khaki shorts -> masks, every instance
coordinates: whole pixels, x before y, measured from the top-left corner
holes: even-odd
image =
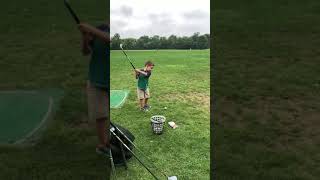
[[[109,113],[109,94],[106,90],[98,88],[93,85],[88,81],[87,84],[88,111],[89,119],[91,123],[95,123],[96,119],[104,118],[108,117]]]
[[[148,87],[145,91],[138,88],[137,89],[137,93],[138,99],[141,99],[150,98],[150,94],[149,89]]]

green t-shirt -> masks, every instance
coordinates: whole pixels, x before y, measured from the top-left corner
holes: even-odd
[[[109,53],[110,55],[109,47],[109,43],[106,43],[101,40],[97,38],[96,38],[92,41],[91,45],[92,51],[90,63],[89,68],[89,81],[97,87],[104,88],[108,88],[109,86],[109,79],[110,73],[109,62],[110,58]]]
[[[138,88],[144,90],[146,90],[148,88],[148,84],[149,78],[151,75],[151,71],[144,71],[142,68],[141,71],[143,71],[147,73],[147,75],[144,75],[140,73],[138,75]]]

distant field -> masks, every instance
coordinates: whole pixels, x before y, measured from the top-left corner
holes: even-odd
[[[129,129],[136,137],[136,144],[148,155],[149,155],[156,165],[167,171],[169,175],[176,175],[182,179],[209,179],[210,146],[209,142],[210,138],[210,127],[209,106],[210,102],[209,71],[209,50],[162,50],[154,51],[151,50],[147,51],[126,51],[137,68],[143,68],[145,60],[151,60],[156,64],[150,78],[150,87],[152,98],[150,99],[151,111],[145,113],[139,111],[136,93],[136,82],[130,65],[125,58],[121,51],[111,51],[111,89],[117,90],[118,89],[131,90],[127,101],[121,109],[111,109],[111,115],[112,121],[120,124]],[[117,169],[118,175],[121,179],[135,179],[148,180],[153,178],[135,159],[129,160],[129,168],[127,171],[123,168]],[[150,119],[151,115],[164,115],[168,121],[174,121],[179,127],[174,130],[170,128],[166,124],[164,134],[160,135],[153,135],[151,130]],[[167,106],[167,110],[163,109]]]
[[[320,112],[320,65],[319,61],[320,51],[320,24],[316,23],[320,18],[319,10],[320,2],[315,0],[299,1],[233,1],[215,1],[212,13],[213,21],[213,43],[212,49],[214,53],[213,62],[213,82],[215,102],[214,113],[213,147],[215,154],[213,160],[215,166],[214,173],[217,179],[269,180],[273,179],[282,180],[300,179],[305,180],[317,180],[320,176],[319,162],[320,138],[319,122]]]

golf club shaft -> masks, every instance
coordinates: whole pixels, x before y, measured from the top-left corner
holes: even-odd
[[[138,160],[140,164],[144,166],[148,171],[156,180],[160,180],[160,179],[156,177],[146,165],[144,165],[144,164],[133,152],[121,139],[121,138],[116,135],[113,131],[109,131],[120,141],[118,142],[122,143],[125,148],[129,151],[130,151],[131,154]]]
[[[68,10],[72,16],[73,18],[76,22],[78,25],[80,22],[80,21],[76,14],[71,7],[68,1],[69,0],[64,0],[64,3]]]
[[[110,121],[111,126],[112,126],[125,137],[127,141],[143,155],[150,163],[151,165],[152,163],[152,166],[158,170],[160,170],[161,174],[165,176],[166,177],[168,177],[166,173],[165,173],[152,162],[149,157],[145,155],[142,151],[142,150],[139,149],[126,135],[116,126],[111,122]]]
[[[130,63],[133,68],[133,69],[137,69],[135,67],[126,53],[122,47],[121,46],[122,52],[123,52],[127,59]]]
[[[115,180],[116,179],[117,179],[115,168],[115,165],[113,160],[113,156],[111,150],[110,151],[110,161],[112,170],[112,174]]]

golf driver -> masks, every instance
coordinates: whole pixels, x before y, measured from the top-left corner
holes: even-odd
[[[80,22],[80,21],[76,14],[71,7],[68,1],[69,0],[64,0],[64,3],[66,7],[75,21],[78,25]]]
[[[162,171],[146,156],[130,139],[116,126],[111,122],[110,122],[112,127],[110,131],[125,147],[125,148],[129,150],[136,159],[151,173],[155,179],[159,179],[150,171],[150,169],[145,166],[142,162],[132,151],[115,133],[113,132],[116,130],[122,134],[131,145],[140,152],[140,154],[144,156],[151,164],[155,169],[160,170],[160,173],[165,176],[168,180],[177,180],[177,176],[167,176],[167,174]]]
[[[125,55],[127,59],[130,63],[133,69],[137,69],[135,67],[128,56],[127,55],[123,48],[123,46],[124,45],[120,44],[120,47],[122,51]]]

